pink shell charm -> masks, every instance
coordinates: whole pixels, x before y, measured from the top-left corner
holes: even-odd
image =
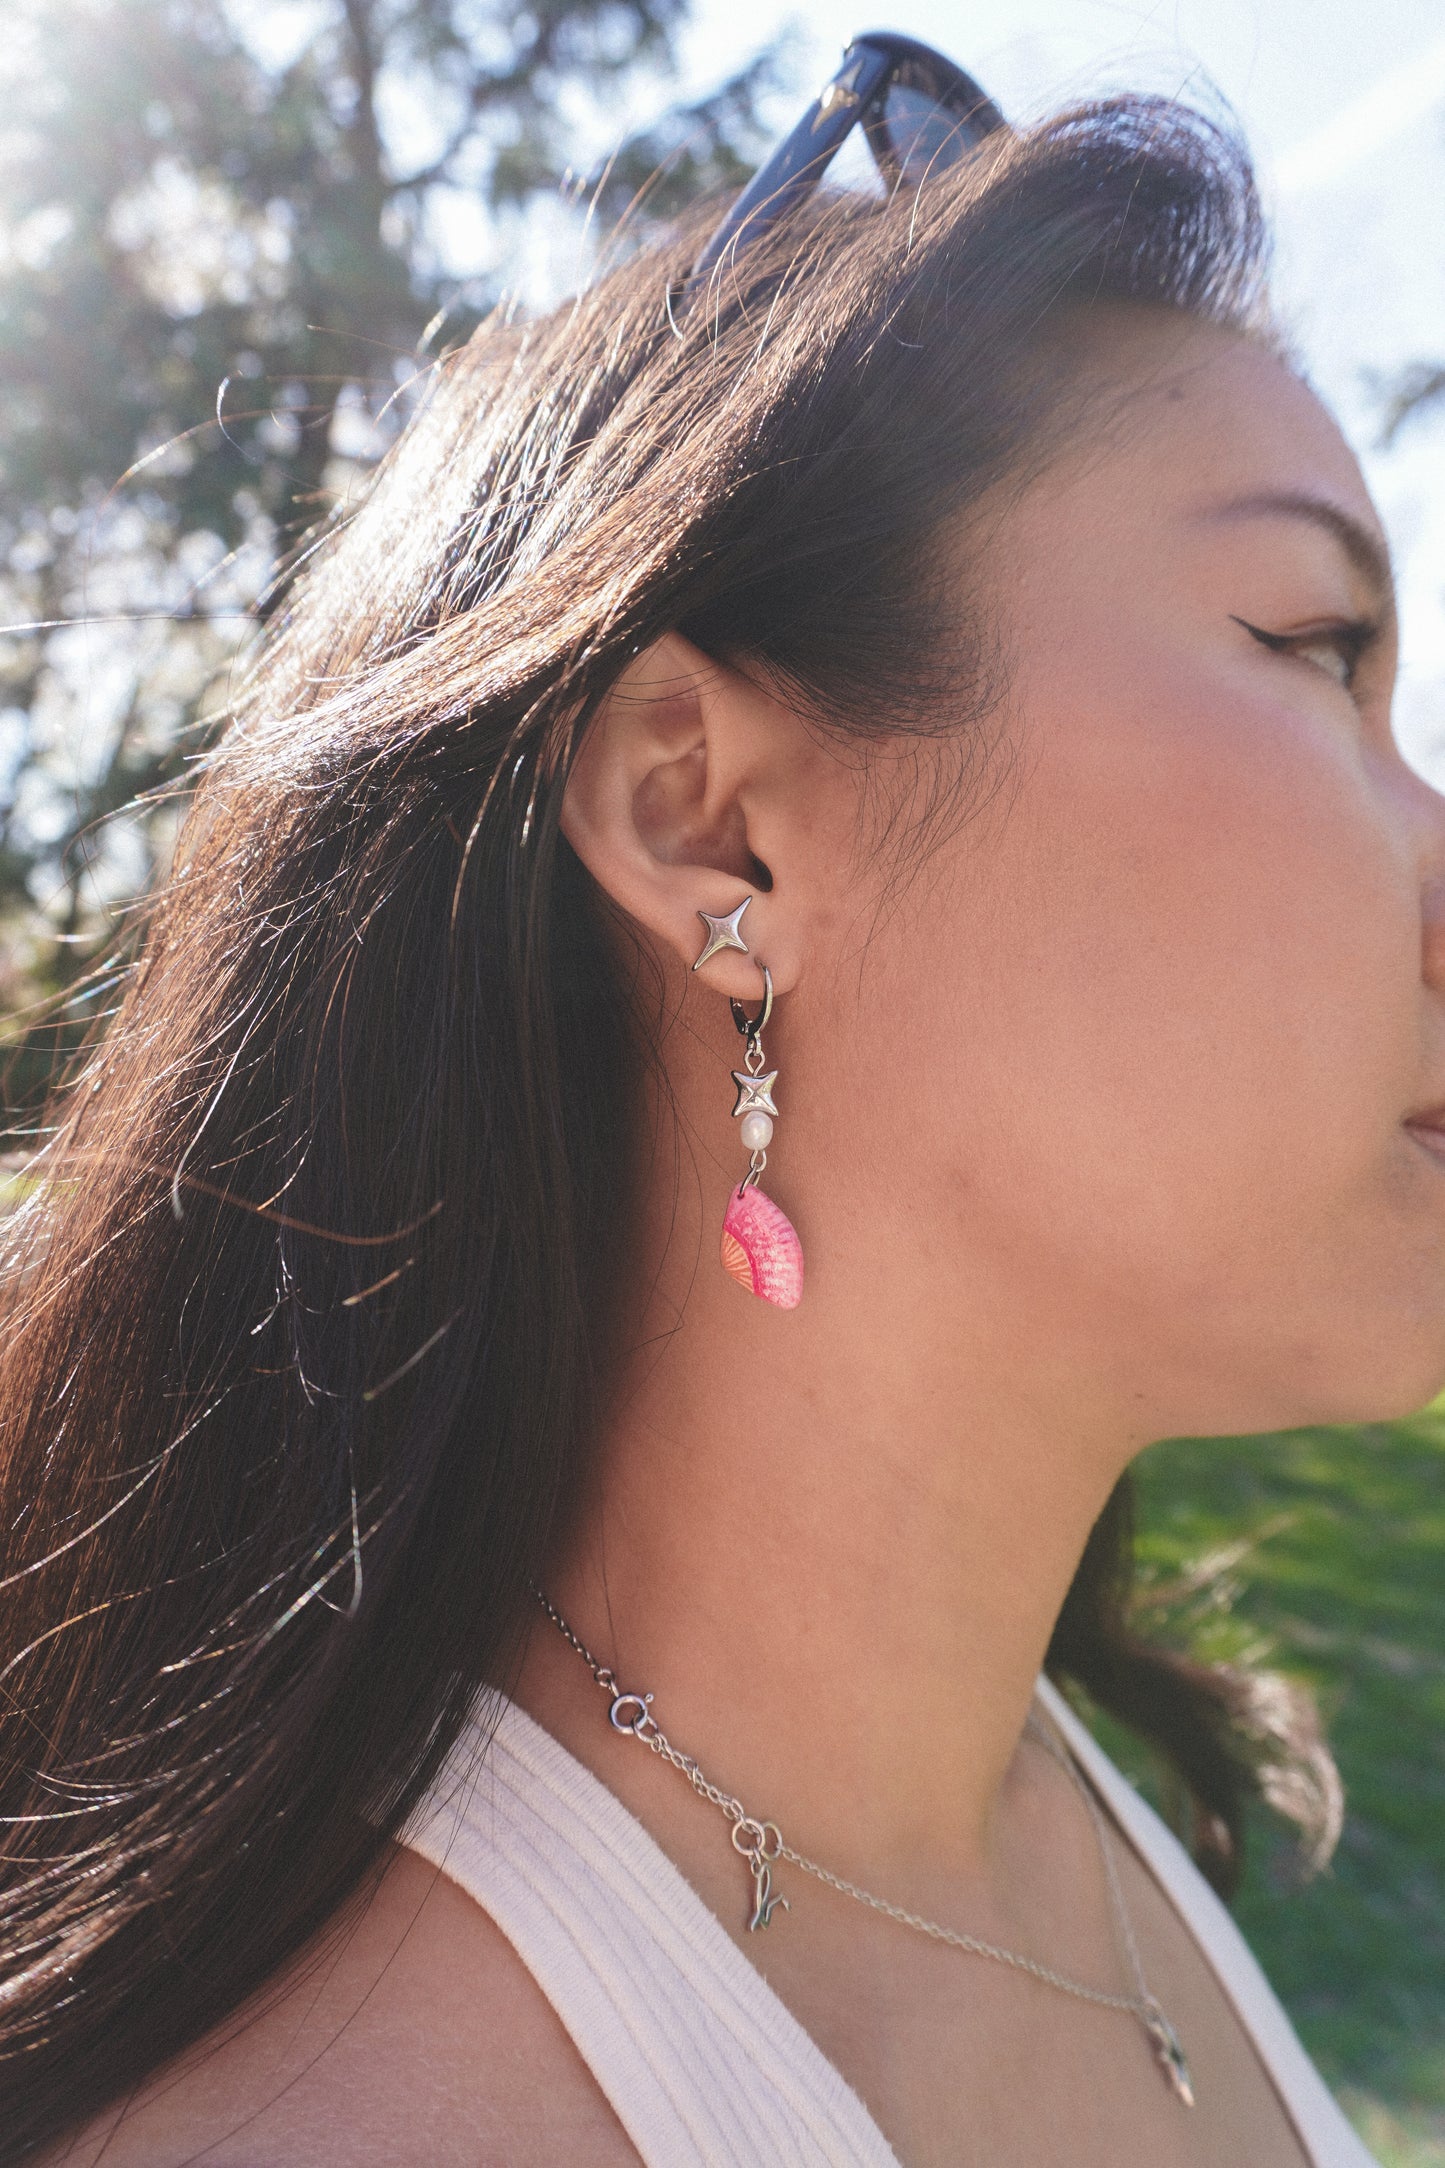
[[[756,1186],[732,1190],[723,1225],[720,1260],[728,1274],[753,1295],[787,1310],[797,1305],[802,1295],[803,1257],[799,1236],[784,1211]]]

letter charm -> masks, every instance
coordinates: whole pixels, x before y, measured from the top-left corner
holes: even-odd
[[[737,1815],[730,1835],[734,1848],[746,1862],[753,1879],[753,1905],[747,1928],[751,1933],[767,1927],[776,1908],[790,1909],[788,1898],[772,1894],[770,1865],[781,1855],[783,1848],[780,1832],[772,1821],[759,1821],[742,1813],[736,1802],[730,1802],[730,1819]]]
[[[1191,2074],[1178,2034],[1157,2003],[1144,2018],[1145,2027],[1154,2042],[1157,2059],[1173,2090],[1186,2107],[1195,2106]]]
[[[754,1879],[754,1904],[748,1927],[750,1932],[765,1928],[769,1925],[773,1912],[780,1904],[784,1910],[790,1909],[788,1898],[772,1894],[770,1866],[759,1855],[754,1854],[749,1861]]]

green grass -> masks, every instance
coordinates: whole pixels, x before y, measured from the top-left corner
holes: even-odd
[[[1348,1794],[1345,1832],[1331,1868],[1302,1886],[1290,1871],[1289,1846],[1261,1815],[1236,1916],[1320,2067],[1387,2168],[1445,2168],[1445,1402],[1411,1422],[1345,1431],[1314,1430],[1244,1439],[1174,1441],[1154,1448],[1139,1464],[1142,1562],[1162,1581],[1247,1539],[1251,1548],[1224,1572],[1231,1601],[1203,1621],[1202,1636],[1211,1653],[1257,1652],[1316,1687]]]

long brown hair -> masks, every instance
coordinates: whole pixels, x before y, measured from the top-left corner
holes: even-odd
[[[76,1074],[12,1238],[0,1390],[0,1811],[5,1867],[0,1913],[0,2150],[16,2161],[116,2096],[237,2007],[364,1885],[483,1688],[506,1683],[524,1625],[526,1585],[577,1482],[599,1394],[596,1342],[635,1091],[622,1010],[645,1004],[645,979],[621,982],[585,876],[558,831],[559,798],[579,736],[629,657],[674,626],[709,652],[749,661],[839,737],[933,731],[945,814],[982,775],[995,668],[983,611],[939,602],[925,573],[939,529],[1023,463],[1071,410],[1067,322],[1099,300],[1158,304],[1231,325],[1257,321],[1262,237],[1247,163],[1229,136],[1173,105],[1118,100],[991,143],[910,201],[820,200],[675,323],[668,307],[700,229],[632,254],[545,322],[494,321],[438,368],[430,397],[364,504],[314,555],[276,616],[265,653],[207,767],[119,1015]],[[1298,1710],[1275,1719],[1254,1683],[1149,1645],[1129,1624],[1128,1492],[1121,1486],[1087,1548],[1049,1662],[1170,1755],[1196,1803],[1198,1854],[1221,1884],[1236,1872],[1246,1800],[1289,1745],[1317,1811],[1329,1764]]]

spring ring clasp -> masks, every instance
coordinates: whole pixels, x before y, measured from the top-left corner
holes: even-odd
[[[652,1694],[639,1694],[614,1690],[608,1716],[613,1728],[619,1732],[643,1739],[656,1727],[649,1706],[653,1698]]]

